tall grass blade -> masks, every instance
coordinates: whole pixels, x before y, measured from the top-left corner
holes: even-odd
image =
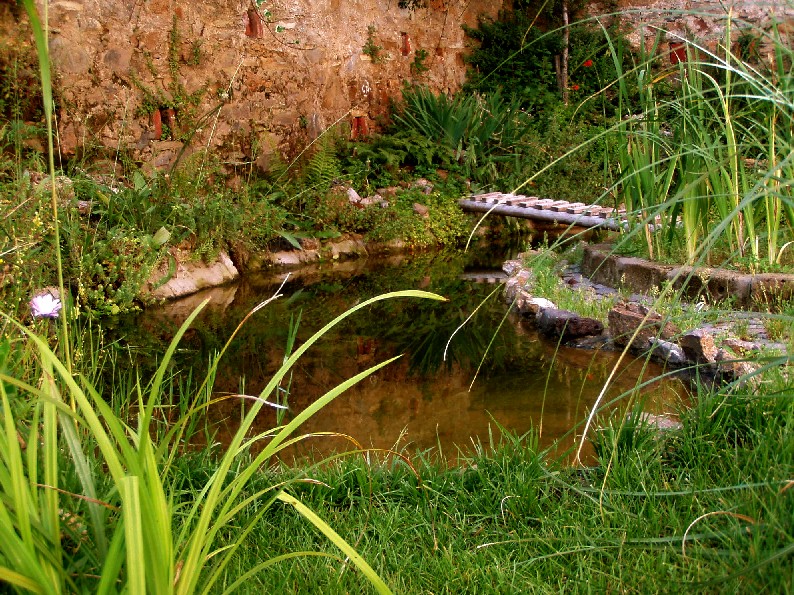
[[[124,476],[117,483],[123,505],[122,509],[125,539],[126,555],[126,564],[127,586],[130,593],[143,595],[147,592],[146,585],[147,574],[146,570],[147,566],[144,562],[147,558],[144,548],[144,542],[138,477],[132,476]],[[159,591],[153,589],[153,592],[165,592]]]
[[[63,306],[60,312],[60,317],[63,336],[60,344],[63,351],[67,368],[71,371],[72,364],[70,350],[68,315],[65,296],[65,288],[61,250],[58,208],[57,186],[55,176],[53,117],[54,105],[52,89],[52,79],[48,45],[47,32],[42,26],[37,7],[34,0],[21,0],[29,17],[35,41],[37,50],[42,90],[42,99],[45,115],[48,146],[48,167],[51,183],[51,204],[53,219],[53,241],[60,296]],[[46,11],[48,0],[44,0],[44,6]]]
[[[298,500],[285,492],[280,492],[277,497],[281,501],[294,507],[302,516],[308,520],[324,534],[335,545],[343,551],[373,585],[379,594],[386,595],[393,593],[366,561],[335,531],[324,521],[310,509],[304,505]]]

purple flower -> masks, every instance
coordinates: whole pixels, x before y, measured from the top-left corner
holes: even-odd
[[[31,314],[33,318],[58,318],[62,305],[61,300],[50,292],[46,292],[35,296],[31,299],[30,304]]]

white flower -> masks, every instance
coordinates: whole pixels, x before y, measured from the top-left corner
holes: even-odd
[[[30,307],[33,318],[58,318],[62,305],[61,300],[48,292],[33,297],[30,302]]]

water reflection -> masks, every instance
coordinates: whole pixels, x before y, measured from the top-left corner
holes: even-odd
[[[587,414],[617,359],[617,354],[561,348],[538,337],[533,328],[512,315],[500,326],[506,312],[498,294],[481,306],[472,320],[451,340],[447,359],[441,357],[452,333],[496,287],[465,280],[467,259],[458,254],[435,254],[366,262],[359,261],[318,266],[290,277],[281,289],[284,296],[261,310],[243,327],[219,366],[215,386],[216,392],[259,394],[284,359],[290,318],[302,317],[297,333],[298,345],[333,317],[369,297],[397,289],[423,289],[447,296],[449,303],[402,299],[379,302],[343,322],[302,357],[281,394],[287,394],[291,416],[344,380],[393,355],[405,352],[405,356],[354,386],[304,425],[302,433],[339,432],[349,435],[366,447],[419,449],[440,448],[449,457],[480,439],[486,442],[497,423],[519,433],[539,427],[543,446],[569,432]],[[281,274],[252,277],[237,285],[218,289],[145,312],[134,325],[141,340],[166,342],[199,301],[211,295],[212,302],[185,338],[178,365],[183,369],[203,367],[252,307],[273,294],[285,276]],[[220,442],[229,438],[248,403],[228,399],[211,409],[209,416]],[[654,365],[643,370],[643,361],[624,365],[607,394],[607,400],[632,389],[641,375],[648,379],[662,372]],[[650,411],[668,410],[683,390],[678,382],[662,381],[644,389]],[[291,455],[350,448],[350,443],[323,437],[306,440],[291,450]],[[275,410],[262,411],[252,431],[261,432],[277,425]],[[481,360],[489,344],[488,358]]]

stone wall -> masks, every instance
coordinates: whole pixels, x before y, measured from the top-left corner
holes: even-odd
[[[725,30],[729,14],[733,16],[732,37],[735,41],[742,28],[749,27],[769,31],[773,22],[782,23],[783,32],[794,31],[791,27],[794,22],[794,3],[789,0],[597,0],[588,3],[587,11],[591,16],[620,13],[623,21],[629,25],[632,31],[630,38],[637,47],[644,41],[648,46],[660,32],[664,42],[673,42],[686,39],[710,48],[725,40]]]
[[[266,0],[255,10],[254,0],[134,0],[126,3],[102,0],[52,0],[48,7],[52,53],[59,99],[58,124],[61,153],[69,156],[81,147],[100,147],[112,153],[123,148],[135,159],[162,169],[196,151],[210,149],[229,163],[254,163],[263,171],[271,165],[274,155],[292,156],[335,121],[347,122],[354,133],[373,129],[406,79],[425,83],[435,90],[451,92],[458,89],[466,76],[463,58],[467,43],[460,24],[476,25],[478,15],[494,15],[510,0],[429,0],[426,7],[414,11],[399,8],[398,0]],[[623,13],[623,18],[647,37],[656,25],[681,36],[713,40],[721,37],[728,0],[601,0],[587,5],[591,14]],[[736,15],[755,23],[768,24],[773,15],[785,21],[793,12],[787,0],[733,0]],[[420,51],[427,52],[427,72],[417,75],[411,67]],[[24,22],[0,27],[0,31],[30,31]],[[14,19],[11,10],[0,11],[0,19]]]
[[[358,131],[370,129],[387,110],[389,99],[398,95],[403,80],[420,80],[437,90],[456,91],[465,77],[463,57],[466,42],[460,24],[476,25],[478,14],[496,15],[502,0],[430,0],[427,7],[413,11],[399,8],[397,0],[265,0],[257,10],[251,0],[138,0],[131,2],[108,2],[104,0],[55,0],[49,3],[52,57],[61,104],[58,116],[61,151],[68,155],[85,143],[94,143],[114,151],[120,146],[131,150],[134,157],[162,168],[172,163],[193,131],[186,153],[208,147],[220,150],[228,162],[253,160],[264,170],[276,151],[289,156],[337,120],[346,121]],[[420,50],[426,52],[426,72],[415,76],[410,68]],[[369,40],[372,52],[363,51]]]

